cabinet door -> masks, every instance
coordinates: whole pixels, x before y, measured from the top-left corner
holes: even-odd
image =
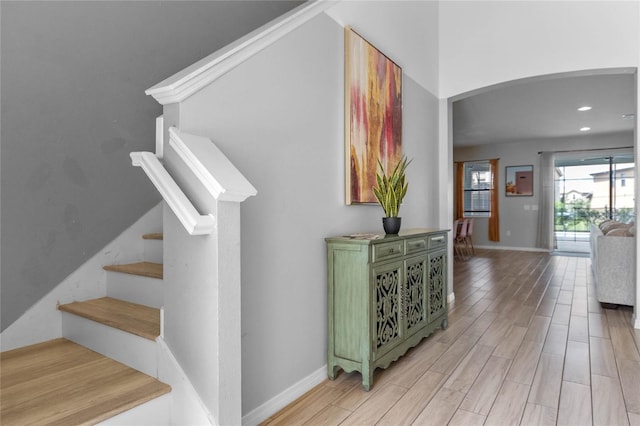
[[[428,322],[428,316],[427,307],[428,303],[427,298],[428,293],[427,288],[428,279],[427,276],[428,269],[427,254],[408,259],[405,263],[404,305],[405,323],[407,335],[411,335],[425,326]]]
[[[446,276],[447,271],[446,260],[446,251],[439,251],[429,254],[428,259],[429,264],[428,285],[428,321],[431,322],[436,319],[441,315],[446,312],[447,307],[446,302],[447,291]]]
[[[378,358],[386,353],[404,338],[401,321],[401,299],[403,280],[403,261],[396,261],[391,263],[374,264],[372,268],[373,298],[372,313],[373,317],[371,323],[373,329],[371,335],[373,339],[372,344],[372,349],[374,353],[374,358]]]

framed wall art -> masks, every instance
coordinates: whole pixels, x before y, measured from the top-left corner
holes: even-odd
[[[507,166],[505,178],[506,191],[505,193],[507,197],[518,196],[533,196],[533,165],[525,165],[523,166]]]
[[[376,200],[371,189],[376,183],[375,175],[378,170],[378,158],[386,169],[394,167],[402,159],[402,69],[395,63],[363,38],[350,27],[345,27],[345,118],[346,204],[375,203]]]

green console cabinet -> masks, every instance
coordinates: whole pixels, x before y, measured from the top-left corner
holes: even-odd
[[[395,235],[358,234],[327,238],[328,292],[328,375],[331,380],[335,378],[339,367],[348,372],[359,371],[362,375],[363,386],[367,391],[371,388],[374,370],[378,367],[385,368],[439,327],[447,328],[447,229],[410,229]]]

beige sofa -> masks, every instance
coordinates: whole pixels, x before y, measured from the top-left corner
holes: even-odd
[[[599,225],[591,224],[590,236],[591,252],[591,263],[594,274],[598,301],[605,304],[613,304],[634,306],[635,299],[635,227],[631,225],[620,224],[612,221],[606,221]]]

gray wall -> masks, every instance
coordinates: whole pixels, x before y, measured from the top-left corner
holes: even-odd
[[[500,158],[499,183],[500,242],[493,242],[488,240],[488,219],[478,218],[474,220],[474,226],[473,239],[474,245],[521,248],[537,248],[538,212],[531,207],[540,205],[540,184],[539,177],[540,165],[538,151],[581,150],[603,148],[629,147],[634,145],[632,132],[616,134],[584,136],[573,138],[533,140],[509,143],[459,148],[454,149],[454,161],[468,161],[495,158]],[[505,166],[534,165],[534,195],[530,197],[506,197],[504,189],[505,177]],[[510,236],[506,235],[509,230]]]
[[[17,2],[2,1],[1,6],[1,149],[1,324],[3,330],[74,270],[159,201],[159,197],[142,172],[130,166],[129,151],[154,149],[154,118],[162,113],[161,106],[143,93],[145,89],[298,5],[295,1],[135,2]]]
[[[183,131],[210,137],[259,192],[242,203],[242,349],[243,411],[245,415],[326,365],[327,322],[325,237],[358,232],[382,232],[382,209],[377,205],[346,206],[344,200],[344,132],[343,27],[325,15],[321,14],[188,99],[180,107],[180,127]],[[437,135],[438,99],[405,74],[403,82],[403,152],[414,161],[408,168],[409,191],[400,212],[404,227],[437,227]]]

